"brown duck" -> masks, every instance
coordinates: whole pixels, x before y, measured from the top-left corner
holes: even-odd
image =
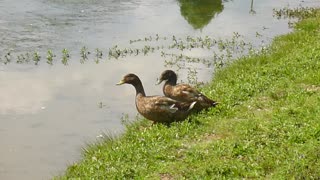
[[[206,108],[214,107],[218,104],[217,102],[210,99],[193,87],[187,84],[177,84],[177,76],[175,72],[171,70],[165,70],[161,75],[158,81],[158,85],[159,84],[163,81],[165,81],[165,83],[163,87],[163,91],[164,95],[175,100],[183,102],[188,102],[188,103],[196,101],[197,102],[195,105],[194,109],[197,110],[208,109]]]
[[[135,101],[136,107],[139,113],[147,119],[151,120],[155,123],[170,123],[176,121],[181,121],[187,118],[189,112],[194,106],[197,102],[179,102],[170,98],[163,96],[146,96],[143,86],[138,76],[134,74],[128,74],[123,77],[123,79],[116,85],[129,84],[133,85],[136,91],[136,96]]]

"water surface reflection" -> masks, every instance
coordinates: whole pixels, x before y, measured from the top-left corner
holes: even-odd
[[[201,0],[197,1],[189,0],[178,0],[178,1],[180,5],[180,10],[181,14],[188,22],[194,29],[201,29],[207,25],[216,15],[222,12],[224,7],[222,3],[222,0]]]
[[[120,122],[123,113],[129,113],[133,118],[136,114],[134,103],[134,89],[130,86],[118,87],[114,85],[124,75],[130,72],[138,74],[143,82],[147,94],[161,94],[161,87],[155,85],[156,79],[163,70],[167,68],[162,57],[158,53],[145,56],[131,56],[121,60],[103,60],[99,65],[91,61],[84,64],[79,63],[78,58],[81,47],[86,46],[91,50],[98,48],[106,50],[116,44],[126,47],[130,39],[135,39],[157,34],[169,37],[184,37],[188,35],[195,36],[208,36],[218,38],[230,37],[236,31],[245,36],[247,41],[254,41],[257,31],[263,34],[263,38],[267,41],[276,35],[288,32],[287,21],[272,19],[272,9],[282,7],[287,5],[298,6],[299,2],[292,0],[272,0],[268,1],[260,0],[254,2],[255,15],[249,14],[251,0],[225,2],[204,0],[193,7],[187,0],[122,1],[78,0],[31,0],[27,1],[13,0],[1,0],[0,5],[0,56],[12,48],[15,52],[33,51],[38,50],[44,59],[48,49],[52,49],[57,55],[57,62],[61,61],[60,57],[62,48],[70,49],[72,59],[67,67],[57,63],[51,67],[44,62],[37,66],[30,64],[19,64],[0,65],[0,179],[46,179],[60,172],[70,163],[78,159],[81,147],[88,141],[92,141],[103,131],[121,132],[123,128]],[[197,71],[198,79],[205,82],[211,78],[213,70],[200,64],[191,64]],[[203,56],[202,51],[187,51],[183,54],[195,56]],[[179,79],[186,81],[186,70],[181,70]],[[304,1],[309,5],[316,1]],[[101,101],[105,106],[98,108]],[[205,6],[205,10],[197,11]],[[262,31],[264,25],[267,29]]]

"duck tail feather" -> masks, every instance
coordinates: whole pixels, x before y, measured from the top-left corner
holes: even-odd
[[[178,109],[178,108],[174,106],[177,104],[172,104],[169,108],[169,109],[171,113],[175,113]]]
[[[215,106],[219,104],[218,102],[213,101],[212,106]]]
[[[191,103],[187,111],[189,111],[194,108],[194,107],[197,102],[198,101],[195,101]]]
[[[203,95],[202,97],[204,102],[205,103],[214,107],[219,103],[215,101],[210,99],[207,97]]]

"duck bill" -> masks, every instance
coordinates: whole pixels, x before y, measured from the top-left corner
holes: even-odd
[[[121,85],[125,83],[125,82],[126,81],[122,80],[120,81],[115,85]]]
[[[159,79],[158,78],[156,85],[157,85],[161,84],[163,80]]]

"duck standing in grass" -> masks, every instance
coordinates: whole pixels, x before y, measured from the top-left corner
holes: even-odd
[[[136,91],[136,96],[135,101],[136,107],[139,113],[147,119],[151,120],[155,123],[170,123],[176,121],[181,121],[187,118],[191,109],[193,108],[196,103],[195,101],[185,102],[180,102],[164,96],[146,96],[143,86],[138,76],[134,74],[128,74],[123,77],[123,79],[116,85],[129,84],[133,85]]]
[[[194,108],[194,109],[199,111],[203,109],[206,109],[211,107],[215,107],[218,103],[215,101],[210,99],[193,87],[187,84],[177,84],[177,76],[175,72],[171,70],[165,70],[161,75],[158,81],[158,85],[159,84],[163,81],[165,81],[165,83],[163,87],[163,91],[164,95],[175,100],[183,102],[192,102],[196,101],[197,102]]]

